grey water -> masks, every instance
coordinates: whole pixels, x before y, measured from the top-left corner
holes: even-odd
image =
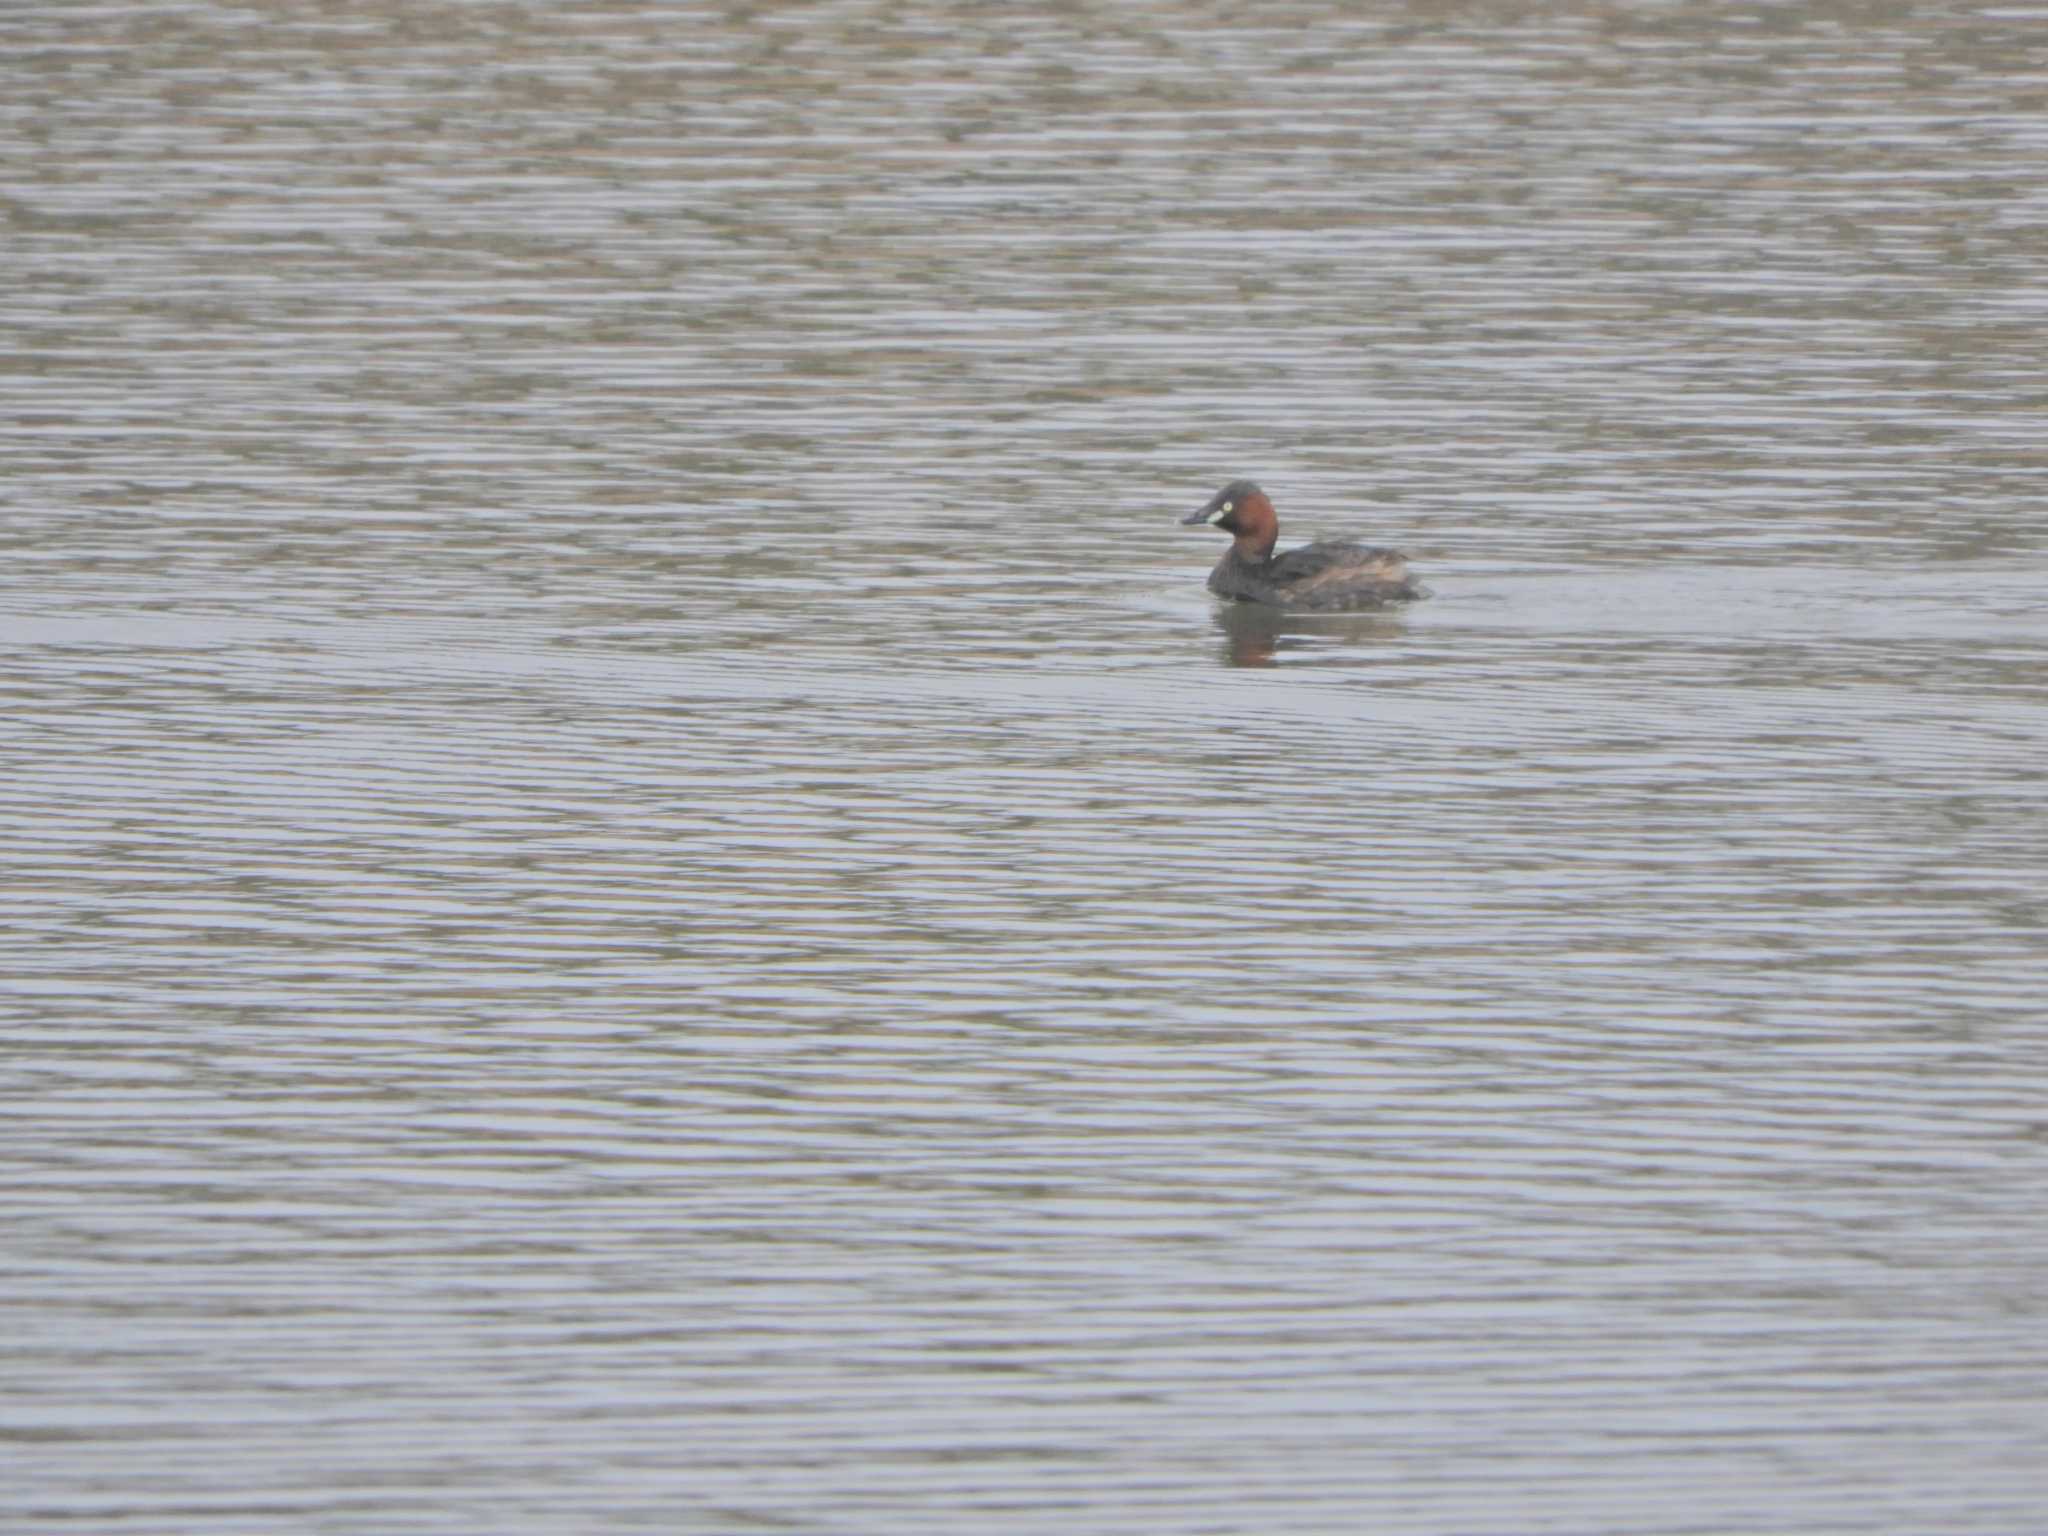
[[[0,1528],[30,1532],[1711,1533],[2036,1533],[2048,1478],[2048,11],[2024,6],[1089,4],[108,4],[0,9]],[[1402,547],[1435,596],[1404,611],[1328,621],[1218,610],[1202,587],[1222,540],[1177,519],[1236,475],[1267,486],[1289,540],[1341,533]]]

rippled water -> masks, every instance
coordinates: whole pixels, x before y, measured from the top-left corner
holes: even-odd
[[[1119,4],[1015,8],[851,0],[803,6],[15,5],[0,14],[0,846],[5,930],[0,1524],[25,1531],[2030,1533],[2048,1499],[2048,795],[2048,365],[2048,11],[2014,8]],[[1174,520],[1236,474],[1272,490],[1290,535],[1349,532],[1403,546],[1437,595],[1394,616],[1287,622],[1213,609],[1201,581],[1221,542]]]

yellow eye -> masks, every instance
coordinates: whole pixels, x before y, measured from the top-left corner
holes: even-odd
[[[1230,502],[1225,502],[1220,509],[1224,515],[1228,515],[1232,513],[1234,509],[1234,503]]]

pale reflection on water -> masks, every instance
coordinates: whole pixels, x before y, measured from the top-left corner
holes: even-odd
[[[3,1525],[41,1531],[493,1530],[2023,1532],[2048,1498],[2043,1298],[2048,881],[2040,255],[2048,34],[2023,10],[1123,6],[1033,13],[847,0],[795,8],[16,6],[0,18],[0,392],[0,651],[7,1195]],[[1435,596],[1399,613],[1310,620],[1213,607],[1201,585],[1218,546],[1173,519],[1236,473],[1274,492],[1289,541],[1345,533],[1404,547]]]

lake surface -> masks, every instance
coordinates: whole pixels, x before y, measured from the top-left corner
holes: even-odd
[[[0,1011],[0,1527],[28,1532],[1570,1533],[2034,1533],[2048,1488],[2048,10],[1885,6],[952,5],[855,1],[794,6],[17,4],[0,13]],[[1235,475],[1263,481],[1291,538],[1350,533],[1403,547],[1435,596],[1398,614],[1311,622],[1217,610],[1201,584],[1223,541],[1176,520]]]

